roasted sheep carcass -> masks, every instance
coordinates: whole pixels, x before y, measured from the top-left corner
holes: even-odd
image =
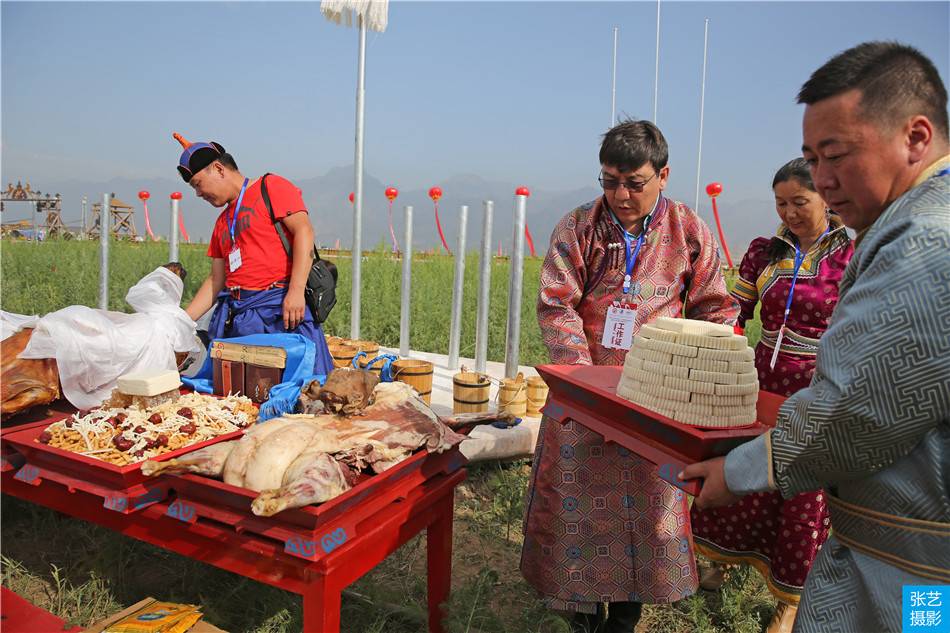
[[[372,395],[376,401],[357,418],[331,415],[290,415],[255,425],[239,440],[212,445],[181,458],[162,462],[146,461],[142,467],[143,474],[152,475],[163,473],[190,472],[223,478],[226,483],[260,492],[252,504],[252,513],[268,517],[286,508],[299,507],[332,499],[351,487],[364,469],[379,473],[408,457],[417,449],[425,447],[431,452],[441,452],[457,444],[464,438],[447,428],[408,385],[397,382],[378,384]]]
[[[0,412],[4,416],[12,415],[38,405],[49,404],[60,397],[59,378],[55,359],[21,359],[17,357],[24,349],[32,336],[33,329],[24,329],[2,341],[0,348],[2,359],[0,363],[0,397],[2,401]]]

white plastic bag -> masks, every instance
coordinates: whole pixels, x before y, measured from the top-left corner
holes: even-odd
[[[94,309],[83,306],[70,306],[40,318],[29,343],[21,354],[21,358],[56,358],[63,394],[78,409],[85,410],[98,406],[111,395],[119,376],[129,373],[176,368],[175,352],[197,352],[201,345],[195,335],[196,324],[180,306],[184,286],[177,274],[160,266],[127,291],[126,300],[137,313],[130,314]]]

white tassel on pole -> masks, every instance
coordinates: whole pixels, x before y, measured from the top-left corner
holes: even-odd
[[[388,16],[388,0],[321,0],[321,11],[327,19],[340,25],[343,20],[348,28],[358,22],[358,18],[362,17],[367,28],[379,32],[384,32],[387,26]]]

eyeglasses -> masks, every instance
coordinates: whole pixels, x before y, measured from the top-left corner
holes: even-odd
[[[623,183],[618,179],[602,174],[598,175],[598,182],[605,191],[613,191],[622,185],[628,192],[635,193],[639,193],[643,191],[645,187],[651,180],[657,176],[656,172],[650,178],[640,181],[629,180]]]

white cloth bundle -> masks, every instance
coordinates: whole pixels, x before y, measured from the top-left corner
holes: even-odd
[[[119,376],[129,373],[176,368],[175,352],[198,352],[201,343],[195,336],[196,324],[180,306],[184,283],[175,273],[160,266],[127,291],[126,300],[136,312],[131,314],[95,309],[84,306],[71,306],[39,318],[29,343],[19,357],[27,359],[56,358],[63,394],[78,409],[87,410],[100,404],[111,395]]]

